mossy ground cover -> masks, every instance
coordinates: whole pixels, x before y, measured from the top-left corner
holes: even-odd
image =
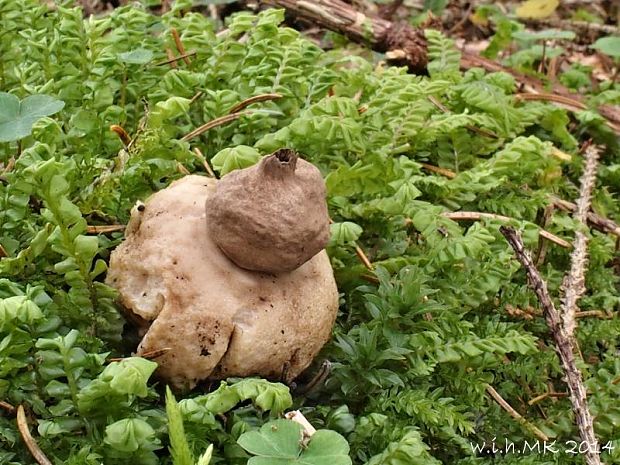
[[[569,441],[579,441],[561,368],[537,300],[499,227],[507,223],[519,229],[554,297],[560,296],[561,279],[569,264],[570,243],[580,226],[565,210],[548,211],[555,198],[575,201],[583,165],[580,147],[586,139],[604,145],[592,207],[598,214],[620,222],[620,153],[616,135],[596,111],[597,105],[619,103],[620,88],[610,80],[593,88],[586,65],[575,64],[558,79],[588,97],[586,108],[570,112],[549,102],[516,98],[519,83],[508,73],[459,68],[459,53],[448,36],[430,28],[425,34],[429,47],[428,75],[418,76],[383,63],[381,56],[331,37],[338,46],[326,51],[284,23],[284,11],[239,12],[227,18],[225,28],[179,1],[161,16],[140,5],[123,6],[101,16],[85,18],[79,7],[0,0],[0,238],[0,400],[7,403],[0,416],[0,464],[35,464],[20,435],[10,406],[24,405],[37,443],[53,463],[102,464],[208,463],[207,447],[213,444],[211,463],[276,463],[263,446],[274,441],[263,425],[298,407],[315,427],[329,430],[320,437],[335,455],[326,457],[296,443],[283,463],[346,463],[347,448],[354,464],[584,463]],[[323,359],[331,361],[331,372],[311,390],[258,379],[232,380],[171,398],[153,373],[157,362],[130,356],[136,342],[111,289],[104,282],[110,252],[122,239],[132,205],[187,173],[222,176],[282,147],[293,148],[318,167],[326,179],[333,236],[328,247],[341,295],[340,310],[333,336],[307,377],[311,379]],[[618,250],[616,236],[590,227],[585,295],[580,301],[577,337],[589,402],[605,463],[620,463],[620,406]],[[531,46],[508,64],[530,70],[542,51]],[[176,50],[174,28],[190,56],[170,62],[166,50]],[[205,123],[224,117],[218,125],[192,138],[184,137]],[[493,399],[496,392],[522,417],[518,421]],[[492,213],[457,222],[451,212]],[[543,451],[542,437],[557,441],[558,452]],[[238,112],[235,107],[250,98],[267,95]],[[515,27],[509,20],[493,46]],[[274,444],[296,431],[285,426]],[[371,271],[359,260],[360,250],[372,262]],[[542,229],[557,240],[540,239]],[[522,449],[540,440],[539,450]]]

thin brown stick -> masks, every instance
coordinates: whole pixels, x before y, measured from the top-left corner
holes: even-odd
[[[511,316],[522,318],[527,320],[531,320],[539,316],[542,316],[542,312],[540,312],[533,308],[528,306],[524,309],[518,308],[508,304],[505,307],[506,312]]]
[[[52,465],[52,463],[45,455],[32,436],[29,429],[23,405],[19,405],[17,409],[17,423],[18,429],[25,444],[33,457],[39,465]]]
[[[332,370],[332,365],[330,361],[326,359],[322,363],[318,370],[310,380],[306,383],[298,385],[295,389],[296,394],[306,395],[312,392],[322,385],[326,381]]]
[[[476,6],[476,2],[473,0],[471,0],[466,11],[464,13],[459,21],[457,22],[449,29],[448,34],[450,37],[455,32],[459,30],[465,25],[468,20],[469,22],[474,7]]]
[[[172,349],[168,347],[157,349],[152,351],[146,352],[140,355],[135,355],[131,357],[139,357],[150,360],[158,358],[165,354]],[[111,358],[106,361],[110,362],[119,362],[129,357],[121,357],[117,358]]]
[[[528,401],[528,406],[532,406],[545,399],[550,397],[552,398],[563,397],[567,397],[569,393],[555,392],[548,392],[546,393],[545,393],[535,397]]]
[[[177,67],[177,63],[176,63],[180,58],[175,57],[175,56],[172,50],[168,47],[166,47],[165,50],[166,51],[166,55],[168,58],[166,61],[155,63],[154,66],[160,66],[166,64],[170,64],[172,69],[176,69]]]
[[[539,429],[528,421],[518,412],[490,385],[486,383],[485,388],[488,394],[513,418],[535,435],[539,439],[543,441],[548,441],[548,436],[546,435]]]
[[[177,162],[177,171],[182,174],[184,175],[188,175],[191,174],[189,170],[182,164],[179,162]]]
[[[374,269],[372,264],[363,250],[360,246],[356,244],[355,246],[355,250],[356,254],[362,263],[368,270],[373,271]]]
[[[598,441],[594,433],[593,420],[589,410],[586,398],[586,391],[581,372],[577,366],[574,351],[574,338],[567,333],[562,324],[561,315],[557,310],[549,294],[546,283],[542,278],[535,267],[529,254],[525,248],[518,232],[513,228],[502,226],[500,230],[514,250],[516,255],[526,272],[530,286],[537,296],[542,307],[544,316],[555,343],[555,347],[561,362],[569,390],[570,398],[580,438],[589,446],[583,456],[588,465],[601,465],[600,458],[598,454]]]
[[[109,129],[117,135],[120,139],[125,147],[127,147],[131,142],[131,138],[124,128],[119,125],[113,124],[114,125],[110,125]]]
[[[571,266],[562,283],[563,296],[561,300],[562,304],[562,310],[563,326],[568,335],[572,337],[576,328],[575,316],[578,301],[585,292],[585,272],[587,265],[587,249],[588,237],[583,231],[579,230],[575,232],[574,248],[571,254]],[[581,225],[586,226],[587,216],[590,209],[592,194],[596,181],[596,175],[600,150],[595,146],[588,146],[585,151],[585,166],[580,182],[580,191],[576,206],[574,217]]]
[[[541,265],[544,261],[548,250],[548,241],[544,241],[542,236],[539,237],[538,246],[535,256],[535,263],[537,267]],[[542,216],[539,226],[543,230],[547,228],[553,215],[554,209],[555,207],[552,205],[547,205],[544,210]]]
[[[115,225],[96,225],[92,226],[92,225],[87,226],[86,233],[89,234],[103,234],[122,231],[126,228],[127,225],[117,224]]]
[[[0,401],[0,409],[2,409],[6,411],[9,415],[15,415],[16,411],[15,407],[9,403],[4,401]]]
[[[15,166],[16,161],[15,157],[11,156],[6,165],[7,166],[3,166],[2,170],[0,173],[2,174],[6,174],[12,171]]]
[[[220,126],[233,121],[243,116],[252,114],[252,111],[243,111],[241,112],[228,114],[214,119],[199,127],[182,137],[180,141],[186,141],[191,139],[202,134],[207,131],[215,127]]]
[[[589,310],[587,311],[579,311],[575,313],[575,318],[582,318],[593,317],[601,319],[613,319],[613,314],[609,313],[599,310]]]
[[[580,111],[585,109],[588,107],[586,105],[576,99],[561,95],[546,93],[528,94],[530,93],[520,93],[515,95],[516,100],[533,101],[548,101],[560,104],[565,108],[569,110],[576,111]]]
[[[170,50],[170,52],[169,56],[168,54],[168,59],[154,64],[153,66],[160,66],[168,64],[173,64],[175,68],[176,67],[176,63],[180,60],[185,60],[189,57],[194,56],[197,52],[192,50],[190,51],[185,53],[179,56],[174,56]]]
[[[533,18],[524,19],[520,18],[519,20],[531,26],[540,27],[540,26],[558,28],[565,30],[570,30],[576,32],[579,36],[584,36],[592,34],[596,36],[611,35],[616,35],[620,34],[620,29],[617,27],[612,25],[600,24],[587,21],[576,21],[550,18],[532,19]],[[593,2],[583,2],[587,4]]]
[[[587,221],[589,226],[602,232],[620,237],[620,225],[609,219],[596,214],[591,211],[587,213]],[[577,204],[552,196],[551,198],[555,206],[565,211],[575,212],[577,208]]]
[[[170,31],[171,33],[177,49],[181,55],[180,57],[182,58],[186,65],[190,65],[192,63],[189,59],[179,34],[176,28],[172,27]]]
[[[433,165],[424,163],[420,163],[421,166],[428,171],[439,174],[450,179],[454,179],[457,175],[456,173],[450,170]]]
[[[506,216],[488,213],[461,211],[459,212],[446,212],[442,213],[442,216],[456,221],[467,220],[471,220],[492,219],[502,221],[515,221],[515,219]],[[552,242],[564,248],[572,248],[571,244],[563,239],[543,229],[539,229],[539,235]]]
[[[190,100],[189,105],[191,105],[200,98],[204,95],[204,92],[200,91],[198,91]]]
[[[3,258],[8,256],[8,254],[7,252],[2,245],[1,243],[0,245],[0,258]]]
[[[206,171],[209,175],[211,177],[215,178],[217,177],[206,159],[202,153],[199,148],[195,147],[193,150],[193,152],[196,156],[202,163]]]
[[[260,102],[273,100],[282,98],[283,96],[277,93],[265,93],[267,94],[262,94],[251,97],[242,101],[234,106],[228,110],[228,114],[236,113],[242,110],[248,106],[255,103]]]

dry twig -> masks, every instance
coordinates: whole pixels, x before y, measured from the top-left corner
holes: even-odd
[[[439,174],[450,179],[454,179],[457,175],[456,173],[450,170],[433,165],[424,163],[420,163],[421,166],[428,171]]]
[[[522,101],[548,101],[556,103],[566,109],[572,111],[579,111],[584,110],[588,107],[581,102],[576,100],[573,98],[561,95],[546,93],[539,93],[535,94],[527,93],[514,94],[516,99]]]
[[[601,216],[589,211],[587,214],[587,223],[593,228],[605,233],[614,235],[620,237],[620,225],[609,219]],[[552,196],[551,198],[553,205],[565,211],[575,212],[577,208],[577,205],[571,202]]]
[[[120,224],[116,225],[97,225],[93,226],[91,225],[87,226],[86,233],[89,234],[103,234],[107,233],[123,231],[127,226]]]
[[[14,415],[16,412],[16,410],[14,406],[9,403],[4,401],[0,401],[0,409],[2,409],[6,411],[9,415]]]
[[[178,32],[175,28],[171,28],[171,33],[177,49],[181,55],[181,57],[184,61],[186,65],[190,65],[192,63],[189,59]]]
[[[32,436],[29,429],[23,405],[19,405],[17,409],[17,426],[23,440],[34,459],[36,460],[39,465],[52,465],[52,463],[45,455]]]
[[[110,125],[109,129],[117,135],[122,142],[125,147],[129,147],[128,146],[131,142],[131,138],[124,128],[119,125],[113,124],[114,125]]]
[[[368,270],[373,271],[373,266],[364,251],[360,246],[356,244],[355,246],[355,250],[356,254],[362,263]]]
[[[442,216],[455,221],[466,220],[473,220],[490,219],[502,221],[514,221],[515,219],[506,216],[489,213],[477,212],[460,211],[458,212],[446,212],[442,213]],[[539,229],[539,235],[552,242],[565,248],[571,248],[571,244],[563,239],[543,229]]]
[[[146,352],[138,356],[145,359],[152,360],[158,358],[165,354],[172,349],[168,347],[163,348],[147,352]],[[134,355],[130,357],[121,357],[111,358],[106,361],[110,362],[119,362],[127,358],[136,357],[139,355]]]
[[[548,248],[548,242],[543,240],[543,236],[541,235],[538,242],[538,247],[535,256],[535,262],[536,266],[540,266],[544,262]],[[549,224],[553,215],[554,209],[554,205],[547,205],[543,212],[539,227],[544,230]]]
[[[172,64],[176,69],[176,62],[182,59],[184,60],[189,59],[187,58],[196,54],[196,51],[190,51],[183,54],[179,56],[174,56],[174,55],[170,49],[166,49],[169,53],[167,54],[168,58],[169,59],[154,64],[154,66],[163,66],[161,65]]]
[[[262,94],[251,97],[242,101],[234,106],[227,112],[228,114],[237,113],[245,108],[250,105],[259,102],[268,101],[282,98],[283,96],[277,93],[265,93],[267,94]]]
[[[589,446],[584,455],[587,465],[601,465],[600,458],[598,454],[598,442],[594,433],[593,420],[587,404],[585,387],[581,373],[577,366],[574,353],[575,347],[574,338],[569,335],[563,326],[561,316],[557,310],[549,294],[546,283],[542,278],[531,259],[530,254],[526,251],[519,233],[513,228],[502,226],[500,230],[514,250],[519,261],[525,269],[530,286],[536,294],[541,305],[545,319],[555,343],[555,347],[561,362],[569,390],[570,398],[581,440]]]
[[[216,174],[215,173],[199,148],[195,147],[193,150],[193,152],[196,156],[202,163],[205,169],[209,176],[213,178],[217,178]]]
[[[233,121],[245,115],[249,115],[253,112],[249,111],[243,111],[241,112],[233,113],[222,116],[214,119],[208,122],[192,131],[181,138],[181,141],[186,141],[191,139],[202,134],[210,129],[215,127],[220,126]]]
[[[492,386],[487,384],[485,388],[488,394],[512,417],[529,430],[539,439],[543,441],[547,441],[550,439],[543,432],[534,425],[529,422],[510,405]]]
[[[590,310],[588,311],[579,311],[575,313],[575,318],[584,318],[593,317],[601,319],[613,319],[613,316],[614,317],[612,313],[608,313],[600,310]]]
[[[605,35],[616,35],[620,34],[620,29],[617,27],[612,25],[600,24],[587,21],[576,21],[559,19],[545,18],[540,19],[522,19],[520,20],[532,26],[539,26],[557,28],[565,30],[572,30],[580,36],[586,36],[590,34],[594,35],[597,37]],[[591,2],[583,2],[587,4]]]
[[[537,396],[533,398],[528,401],[528,405],[531,406],[536,404],[541,401],[550,397],[552,398],[561,397],[567,397],[569,393],[557,392],[548,392]]]
[[[169,58],[165,61],[161,62],[155,64],[155,66],[158,66],[166,64],[170,64],[171,68],[175,69],[177,68],[177,64],[175,63],[181,58],[176,58],[172,50],[168,47],[165,48],[167,58]]]
[[[579,230],[575,233],[574,248],[571,254],[571,267],[562,284],[563,296],[562,300],[563,320],[563,327],[569,337],[573,336],[576,327],[575,316],[577,309],[577,302],[585,291],[585,270],[587,266],[587,247],[588,237],[583,231]],[[575,218],[581,225],[586,226],[587,216],[590,209],[592,193],[596,182],[596,174],[600,150],[595,146],[588,146],[585,151],[585,166],[581,181],[580,193],[576,205]]]

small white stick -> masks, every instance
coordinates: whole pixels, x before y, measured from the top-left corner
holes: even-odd
[[[316,430],[299,410],[288,412],[284,415],[286,419],[294,421],[303,426],[303,430],[304,438],[310,438],[316,431]]]

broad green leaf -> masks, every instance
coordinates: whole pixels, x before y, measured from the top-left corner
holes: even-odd
[[[104,443],[117,451],[127,453],[135,452],[141,449],[152,449],[151,445],[155,437],[155,431],[146,421],[136,418],[128,418],[116,422],[107,426],[105,430]]]
[[[157,367],[156,363],[140,357],[131,357],[123,359],[119,362],[114,362],[107,367],[101,375],[104,380],[109,379],[111,388],[119,393],[126,394],[134,394],[140,397],[145,397],[147,394],[147,381]]]
[[[560,0],[527,0],[517,7],[516,14],[519,18],[530,19],[539,19],[548,17],[556,10],[560,3]]]
[[[22,323],[29,325],[44,317],[39,307],[25,296],[15,296],[4,299],[0,299],[0,330],[3,330],[7,326]]]
[[[612,36],[608,37],[603,37],[598,39],[591,47],[591,48],[595,49],[604,54],[617,59],[620,58],[620,36]]]
[[[20,102],[16,96],[4,92],[0,92],[0,142],[8,142],[18,140],[31,134],[34,123],[42,117],[53,115],[59,111],[64,107],[64,102],[47,95],[30,95]]]
[[[218,152],[211,160],[213,167],[220,172],[220,175],[225,175],[235,170],[245,168],[253,165],[259,161],[261,157],[260,153],[255,148],[244,145],[240,145],[238,146],[224,149]]]

